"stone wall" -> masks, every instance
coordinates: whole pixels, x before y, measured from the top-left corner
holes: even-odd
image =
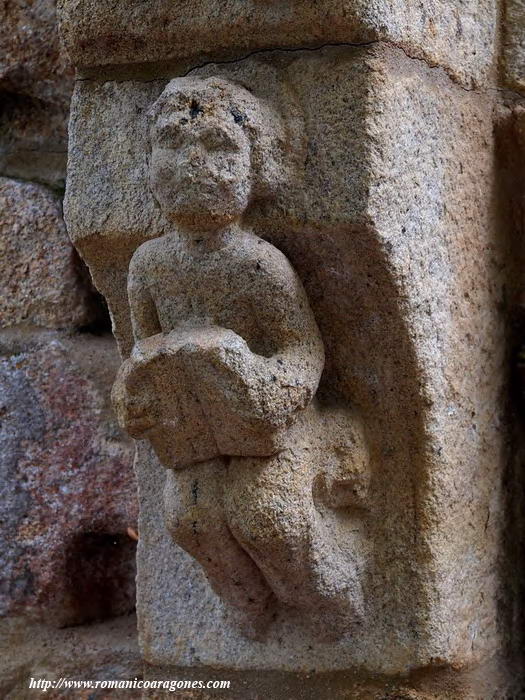
[[[122,614],[133,606],[135,504],[130,441],[119,429],[109,401],[109,389],[121,426],[137,439],[135,460],[140,502],[137,595],[139,641],[147,678],[233,678],[232,698],[494,699],[523,696],[524,505],[523,377],[525,88],[523,74],[524,8],[518,0],[391,1],[167,0],[56,0],[62,46],[58,43],[54,2],[8,3],[0,68],[0,287],[3,291],[0,324],[2,506],[0,613],[71,625]],[[67,179],[65,156],[71,90]]]
[[[120,432],[109,405],[109,389],[119,362],[104,302],[94,289],[89,273],[68,239],[62,212],[67,150],[67,126],[74,71],[59,44],[54,0],[4,3],[0,31],[0,368],[0,570],[0,616],[21,616],[60,627],[124,614],[134,609],[135,543],[126,530],[136,528],[136,499],[130,441]]]
[[[521,424],[510,384],[522,325],[519,308],[522,283],[520,9],[492,2],[407,4],[232,2],[127,4],[125,9],[87,0],[61,1],[61,35],[79,75],[73,99],[66,219],[70,234],[109,305],[124,358],[114,394],[122,422],[135,437],[146,437],[136,453],[141,507],[138,592],[140,642],[145,659],[152,665],[298,671],[352,669],[366,675],[454,669],[487,669],[483,681],[468,681],[456,697],[512,697],[516,673],[509,672],[520,635],[519,526],[521,519]],[[266,148],[265,167],[251,151],[252,192],[237,215],[239,223],[284,253],[301,280],[320,332],[325,360],[315,400],[303,414],[290,407],[289,420],[315,434],[319,410],[324,416],[324,450],[299,478],[312,438],[290,427],[276,458],[242,426],[239,446],[222,447],[240,390],[214,384],[209,373],[259,361],[249,351],[213,336],[190,335],[198,319],[237,331],[255,354],[248,324],[251,292],[222,287],[209,259],[190,252],[194,222],[219,216],[209,201],[224,163],[230,163],[227,180],[242,188],[242,166],[218,147],[196,146],[201,128],[230,130],[228,109],[237,124]],[[253,558],[278,605],[262,636],[237,625],[247,609],[229,590],[228,573],[243,569],[238,544]],[[218,445],[215,466],[184,452],[164,430],[178,400],[197,438],[212,432]],[[349,440],[347,464],[333,483],[327,475],[331,451],[342,449],[330,426],[336,406],[348,423],[363,425],[363,442]],[[350,619],[337,632],[336,590],[345,574],[358,622]],[[196,424],[184,410],[187,375],[208,418]],[[283,185],[261,195],[257,179],[266,167]],[[187,271],[195,258],[207,272],[196,291]],[[241,372],[246,392],[267,391],[260,382]],[[223,269],[236,277],[238,259],[223,252]],[[193,499],[185,515],[185,480],[193,474]],[[199,532],[222,553],[223,574]],[[257,299],[264,308],[280,303],[262,288]],[[202,176],[200,203],[191,199],[191,183]],[[315,494],[320,478],[332,492],[332,501]],[[215,418],[216,395],[224,397],[223,424]],[[300,313],[290,297],[288,330]],[[257,266],[270,270],[272,253],[262,253]],[[256,573],[251,574],[253,598],[261,595]],[[318,612],[335,634],[323,635]],[[168,270],[187,281],[179,291]],[[304,361],[286,356],[292,372]],[[356,459],[366,451],[359,482]],[[216,301],[202,301],[208,283]],[[191,512],[193,532],[182,529]],[[299,583],[286,562],[295,562]],[[334,542],[342,556],[331,560]],[[173,322],[169,308],[183,315]],[[189,345],[175,345],[187,333]],[[166,408],[147,409],[153,400]],[[298,535],[305,522],[310,536]]]

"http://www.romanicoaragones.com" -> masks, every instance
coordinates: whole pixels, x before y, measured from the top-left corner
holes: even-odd
[[[30,677],[29,688],[46,693],[50,690],[65,689],[138,689],[164,690],[170,692],[185,689],[214,689],[218,690],[230,688],[231,681],[227,680],[145,680],[138,678],[130,680],[86,680],[70,679],[63,677],[54,680]]]

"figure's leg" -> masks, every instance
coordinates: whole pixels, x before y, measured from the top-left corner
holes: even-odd
[[[220,458],[197,464],[181,470],[167,470],[167,475],[164,494],[165,522],[168,530],[174,541],[201,564],[214,591],[223,599],[241,613],[241,622],[245,627],[245,632],[254,635],[262,631],[269,618],[273,594],[257,566],[231,534],[224,515],[223,492],[226,469],[224,460]]]
[[[337,626],[339,622],[343,628],[358,617],[361,606],[361,591],[355,568],[342,553],[334,536],[327,529],[313,501],[312,493],[311,456],[307,450],[286,450],[270,458],[232,458],[229,463],[227,486],[225,490],[225,508],[231,531],[257,564],[280,601],[295,608],[307,609],[311,617],[317,617],[320,625]]]

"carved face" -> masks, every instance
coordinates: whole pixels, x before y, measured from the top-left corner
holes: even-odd
[[[186,229],[216,230],[225,226],[240,217],[248,205],[251,187],[250,168],[250,142],[243,128],[241,114],[216,103],[201,105],[197,99],[192,99],[179,109],[167,109],[158,116],[153,133],[150,180],[152,190],[166,217]]]

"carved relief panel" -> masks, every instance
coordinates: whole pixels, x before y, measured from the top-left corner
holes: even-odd
[[[491,229],[486,180],[491,167],[491,116],[477,95],[450,84],[448,78],[386,46],[271,53],[236,62],[206,65],[182,79],[80,81],[73,102],[67,200],[67,226],[109,304],[124,360],[113,393],[121,421],[137,439],[136,465],[141,504],[137,609],[142,650],[148,662],[161,665],[208,665],[295,670],[359,668],[388,673],[445,660],[454,664],[490,649],[496,634],[494,559],[499,498],[495,475],[503,460],[501,440],[491,407],[498,404],[498,369],[504,344],[496,304],[499,287],[491,264],[498,252],[486,242]]]
[[[139,246],[131,259],[128,277],[128,293],[135,344],[130,357],[122,366],[113,391],[114,403],[122,425],[136,439],[147,439],[166,471],[164,510],[165,523],[173,540],[201,564],[214,591],[237,613],[244,634],[260,638],[281,605],[305,614],[318,635],[338,636],[363,615],[363,605],[357,553],[345,551],[323,520],[323,508],[363,507],[366,495],[367,457],[361,427],[350,411],[321,407],[315,396],[324,366],[324,344],[301,281],[285,256],[273,245],[254,234],[247,222],[247,210],[254,201],[269,200],[284,183],[285,131],[263,102],[238,83],[223,79],[192,77],[171,80],[151,109],[150,187],[169,226],[168,232]]]

